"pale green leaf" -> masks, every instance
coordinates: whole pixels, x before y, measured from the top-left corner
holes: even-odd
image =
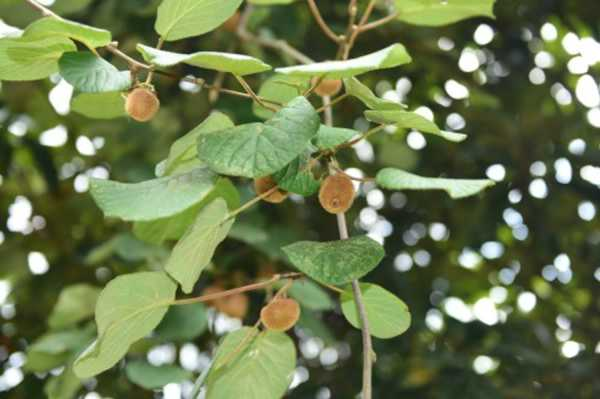
[[[100,292],[99,288],[86,284],[77,284],[68,286],[61,291],[58,300],[48,318],[48,324],[53,329],[60,329],[71,326],[81,321],[93,316],[95,307],[96,301]]]
[[[399,169],[389,168],[385,168],[378,172],[376,179],[377,184],[381,187],[393,190],[445,190],[452,198],[457,199],[474,195],[495,184],[492,180],[482,179],[459,179],[437,178],[422,177]]]
[[[226,220],[229,212],[226,202],[222,199],[218,198],[200,211],[193,225],[189,227],[184,235],[174,248],[165,266],[165,270],[182,286],[182,290],[186,293],[190,293],[204,268],[209,264],[217,247],[226,237],[235,219]]]
[[[279,187],[283,190],[305,196],[309,196],[317,192],[320,187],[320,181],[314,178],[310,165],[312,159],[307,156],[300,156],[281,170],[275,173],[273,176]]]
[[[27,349],[27,360],[24,366],[25,370],[32,372],[46,372],[60,366],[65,365],[72,355],[89,343],[93,338],[93,330],[86,328],[84,329],[72,329],[49,333],[42,336],[32,343]]]
[[[233,127],[234,125],[230,118],[224,114],[219,112],[213,112],[200,124],[192,130],[177,140],[172,144],[167,158],[164,164],[161,168],[161,172],[159,176],[171,175],[176,173],[183,168],[187,169],[191,165],[196,166],[200,166],[201,162],[197,157],[197,143],[198,139],[201,135],[227,129]]]
[[[243,328],[232,333],[228,334],[218,349],[212,368],[207,378],[207,384],[206,399],[279,399],[283,397],[292,379],[296,364],[296,351],[293,341],[284,333],[267,330],[259,333],[255,328]]]
[[[478,16],[494,17],[493,10],[495,0],[399,0],[395,0],[395,7],[398,13],[398,19],[405,22],[416,25],[431,26],[440,26],[450,24],[468,18]]]
[[[110,43],[112,39],[110,31],[63,19],[59,19],[54,17],[45,17],[34,22],[27,27],[24,34],[25,36],[46,37],[55,35],[67,37],[85,44],[89,48],[103,47]]]
[[[371,109],[380,110],[400,110],[407,107],[406,105],[389,100],[379,98],[365,85],[355,78],[344,79],[344,85],[347,93],[352,96],[358,99],[366,106]]]
[[[71,366],[68,366],[62,371],[60,375],[51,375],[44,387],[44,392],[46,396],[46,399],[74,399],[83,385],[81,380],[75,375]]]
[[[467,137],[467,135],[458,133],[441,130],[435,123],[424,117],[414,112],[404,111],[400,110],[394,111],[369,110],[365,112],[365,117],[369,120],[373,122],[385,124],[391,124],[402,128],[415,129],[421,132],[436,135],[453,142],[463,142]]]
[[[260,177],[269,175],[281,169],[291,162],[307,148],[309,142],[317,133],[319,126],[319,116],[309,102],[303,97],[297,97],[274,115],[271,119],[264,123],[253,123],[241,125],[230,129],[202,135],[199,140],[198,155],[210,168],[219,173],[233,176]]]
[[[59,36],[53,36],[44,38],[6,38],[0,39],[0,80],[13,81],[25,81],[36,80],[45,78],[58,71],[58,61],[64,52],[76,51],[76,46],[70,39]]]
[[[191,378],[192,374],[188,371],[176,366],[170,365],[154,366],[144,361],[134,361],[132,362],[128,362],[125,368],[125,372],[129,380],[135,384],[149,390],[158,389],[170,383],[178,383]]]
[[[340,145],[346,142],[359,135],[357,131],[350,129],[321,125],[316,138],[316,144],[319,149],[324,150],[331,150]]]
[[[217,198],[222,198],[227,202],[229,209],[234,209],[240,206],[240,201],[239,194],[236,188],[228,178],[219,178],[210,193],[204,197],[202,201],[195,205],[177,214],[164,218],[148,221],[139,221],[134,224],[133,231],[136,237],[147,242],[155,244],[160,244],[167,240],[179,240],[193,223],[201,209],[212,202]]]
[[[283,75],[274,75],[265,81],[261,86],[257,94],[262,98],[281,104],[286,104],[308,90],[310,86],[310,79],[306,78]],[[263,119],[269,119],[274,113],[273,111],[266,108],[256,102],[253,102],[253,111],[256,116]]]
[[[108,369],[118,362],[127,352],[130,346],[151,332],[160,322],[174,299],[177,286],[164,272],[140,272],[117,277],[107,284],[99,297],[96,309],[96,320],[98,331],[98,338],[78,358],[75,363],[74,370],[77,376],[81,378],[87,378],[98,374]]]
[[[362,74],[371,71],[391,68],[406,64],[412,61],[404,46],[400,44],[395,44],[373,53],[353,59],[340,61],[329,61],[311,64],[279,68],[275,69],[277,73],[306,77],[321,76],[331,79],[346,78]]]
[[[369,331],[373,336],[384,339],[392,338],[402,334],[408,329],[411,323],[411,315],[406,304],[392,293],[377,285],[373,284],[361,283],[360,288],[369,326]],[[340,296],[341,305],[342,311],[347,320],[356,328],[361,329],[360,320],[354,298],[352,288],[347,288]]]
[[[172,306],[167,313],[155,331],[156,337],[165,342],[177,341],[182,342],[194,340],[208,329],[208,320],[205,307],[202,303],[194,304],[179,306]]]
[[[73,98],[71,104],[71,110],[89,118],[100,119],[111,119],[119,117],[126,116],[125,107],[125,99],[122,93],[117,91],[112,92],[90,93],[80,93]]]
[[[334,303],[325,290],[315,283],[307,279],[303,279],[301,280],[296,280],[289,289],[288,292],[289,296],[297,300],[302,306],[315,311],[322,311],[334,309]]]
[[[239,54],[218,52],[210,51],[198,52],[190,54],[184,54],[160,50],[140,44],[136,48],[147,62],[162,67],[170,67],[182,63],[206,69],[235,74],[241,76],[258,73],[270,70],[271,66],[254,57]]]
[[[297,0],[248,0],[249,3],[259,5],[273,5],[290,4]]]
[[[243,1],[241,0],[163,0],[157,11],[157,17],[155,25],[155,29],[165,41],[172,41],[200,35],[210,31],[218,27],[233,15]]]
[[[336,285],[342,285],[364,276],[376,267],[385,255],[383,247],[377,242],[366,236],[357,236],[349,239],[329,242],[316,242],[304,241],[295,243],[282,248],[293,265],[310,277],[322,283]]]
[[[194,170],[188,173],[154,179],[138,183],[123,183],[100,179],[91,179],[90,192],[97,204],[103,211],[106,217],[117,217],[127,221],[146,221],[168,217],[179,213],[199,203],[213,189],[216,179],[216,175],[207,169],[203,168]]]
[[[78,91],[86,93],[121,91],[128,89],[131,85],[131,77],[129,71],[120,71],[109,62],[97,56],[90,52],[80,51],[74,51],[63,54],[59,61],[60,75]]]

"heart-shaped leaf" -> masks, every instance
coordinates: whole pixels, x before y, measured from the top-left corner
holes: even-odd
[[[63,54],[59,61],[59,67],[61,76],[77,90],[81,92],[91,93],[117,91],[122,91],[128,89],[131,85],[131,79],[129,71],[120,71],[107,61],[89,52],[70,52]]]

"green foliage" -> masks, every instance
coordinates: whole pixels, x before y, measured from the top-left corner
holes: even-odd
[[[207,399],[237,399],[242,397],[249,399],[278,399],[282,397],[291,381],[296,363],[296,353],[293,341],[288,336],[281,332],[267,331],[260,332],[253,328],[244,328],[228,334],[219,347],[210,372],[207,378]]]
[[[342,285],[364,276],[376,267],[385,255],[383,247],[375,241],[366,236],[357,236],[346,240],[327,242],[314,242],[306,241],[294,243],[283,248],[291,263],[301,271],[321,283],[335,285]]]
[[[411,317],[407,305],[393,294],[378,285],[373,284],[361,283],[360,288],[365,308],[370,332],[373,336],[384,339],[392,338],[402,334],[408,329],[411,323]],[[349,322],[355,327],[360,329],[360,320],[354,299],[354,295],[351,286],[340,295],[341,307],[344,315]]]
[[[161,321],[168,309],[175,296],[176,285],[164,272],[140,272],[117,277],[109,282],[100,295],[96,308],[96,320],[98,331],[98,337],[76,360],[74,370],[78,377],[83,378],[94,376],[111,367],[125,355],[131,345],[151,332]]]
[[[316,139],[316,144],[319,149],[324,150],[332,150],[336,147],[346,142],[359,135],[357,131],[351,129],[327,126],[325,125],[321,125],[318,131]]]
[[[450,0],[446,1],[430,0],[395,0],[394,2],[398,15],[398,19],[405,22],[417,25],[432,26],[438,26],[450,24],[464,19],[476,16],[481,16],[494,17],[493,8],[495,0]]]
[[[198,52],[191,54],[183,54],[160,50],[155,49],[138,43],[137,48],[147,62],[162,67],[170,67],[182,63],[207,69],[230,73],[240,76],[259,73],[270,70],[271,66],[253,57],[239,54],[215,52]]]
[[[309,196],[317,192],[320,186],[320,182],[313,175],[311,166],[312,160],[309,156],[299,156],[283,169],[274,174],[274,178],[280,188],[284,190],[304,196]]]
[[[81,92],[88,93],[109,92],[126,90],[131,86],[130,71],[120,71],[110,63],[90,52],[68,52],[63,54],[59,61],[59,65],[61,76],[68,82],[73,85],[75,89]]]
[[[297,97],[274,115],[267,123],[254,123],[246,124],[222,131],[202,135],[199,140],[198,155],[210,168],[218,173],[232,176],[259,177],[269,175],[283,168],[306,149],[310,140],[316,135],[319,125],[318,116],[309,102],[303,97]]]
[[[124,116],[126,115],[125,108],[125,101],[123,93],[117,91],[113,92],[89,93],[82,93],[75,96],[72,100],[71,105],[71,109],[76,112],[89,118],[100,119],[111,119]]]
[[[277,68],[275,72],[294,76],[307,77],[322,76],[331,79],[347,78],[366,73],[371,71],[391,68],[406,64],[411,62],[411,58],[404,46],[400,44],[395,44],[376,52],[353,59],[342,61],[328,61],[319,63],[281,68]]]
[[[110,31],[105,30],[63,19],[59,19],[52,17],[47,17],[38,20],[29,25],[25,31],[25,37],[40,37],[38,38],[50,37],[54,35],[66,37],[82,43],[89,48],[95,48],[105,46],[111,42],[112,38]]]
[[[214,29],[231,17],[240,5],[243,0],[163,0],[158,10],[155,28],[164,40],[169,41],[179,40],[185,38],[201,35]]]
[[[321,311],[332,310],[335,306],[333,301],[324,289],[315,283],[307,279],[303,279],[294,282],[288,291],[288,294],[299,302],[305,308],[316,311]]]
[[[167,365],[159,366],[154,366],[144,361],[134,361],[128,363],[125,368],[125,371],[128,379],[137,385],[147,389],[158,389],[170,383],[175,383],[183,381],[191,377],[191,373],[179,367]]]
[[[182,306],[173,306],[169,309],[164,318],[155,330],[156,337],[165,342],[182,342],[194,340],[208,329],[208,321],[205,307],[201,304],[193,304]]]
[[[48,319],[49,326],[53,329],[60,329],[73,326],[74,324],[92,317],[94,312],[96,301],[100,292],[99,288],[86,284],[74,284],[63,289]]]
[[[182,290],[186,293],[190,293],[204,268],[209,264],[218,245],[226,238],[229,231],[235,219],[227,219],[229,214],[227,204],[223,199],[216,199],[200,211],[193,225],[190,226],[182,238],[175,246],[165,266],[165,270],[182,286]]]
[[[257,94],[262,98],[279,103],[286,104],[300,95],[309,88],[309,78],[281,75],[273,75],[262,84]],[[254,114],[258,117],[264,119],[268,119],[275,113],[272,111],[262,106],[261,104],[254,102],[252,106]]]
[[[485,179],[455,179],[422,177],[399,169],[387,168],[378,172],[376,179],[377,184],[383,188],[395,190],[444,190],[454,199],[458,199],[474,195],[489,187],[494,185],[493,181]]]
[[[355,78],[347,78],[343,80],[345,89],[348,94],[358,99],[366,106],[371,109],[378,110],[400,110],[407,107],[405,105],[392,101],[379,98],[373,93],[369,87],[365,85]]]

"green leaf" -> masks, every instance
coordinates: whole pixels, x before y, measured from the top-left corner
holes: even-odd
[[[128,89],[131,85],[131,77],[129,71],[120,71],[109,62],[97,56],[90,52],[78,51],[64,53],[59,61],[59,67],[61,76],[77,90],[86,93],[92,93],[118,91],[122,91]]]
[[[282,104],[286,104],[300,95],[310,88],[310,81],[308,78],[296,77],[284,75],[274,75],[265,81],[261,86],[257,94],[262,98]],[[253,111],[256,116],[263,119],[268,119],[275,113],[271,110],[265,108],[256,102],[253,102]]]
[[[400,110],[407,107],[406,105],[392,101],[379,98],[365,85],[355,78],[348,78],[343,80],[346,91],[349,95],[353,96],[360,100],[364,105],[371,109],[380,110]]]
[[[27,361],[24,367],[27,371],[34,372],[46,372],[60,366],[65,365],[71,356],[90,342],[93,338],[93,331],[89,329],[71,329],[57,332],[53,332],[43,335],[30,345],[27,351]]]
[[[395,190],[444,190],[454,199],[462,198],[474,195],[495,184],[492,180],[482,179],[455,179],[422,177],[399,169],[390,168],[386,168],[379,171],[376,177],[377,184],[383,188]]]
[[[273,176],[279,187],[284,190],[304,196],[309,196],[317,192],[320,187],[320,181],[316,180],[310,168],[310,162],[313,160],[308,156],[300,156],[281,170],[275,173]]]
[[[316,242],[304,241],[295,243],[282,248],[293,265],[313,279],[325,284],[342,285],[364,276],[376,267],[385,255],[383,247],[377,242],[366,236],[358,236],[345,240],[326,242]]]
[[[186,293],[190,293],[204,268],[209,264],[217,247],[226,237],[235,219],[227,220],[228,212],[227,203],[222,199],[218,198],[200,211],[194,223],[175,246],[165,266],[165,270],[182,286],[182,290]]]
[[[164,318],[155,331],[156,335],[161,341],[168,342],[176,341],[181,342],[193,340],[206,331],[208,326],[208,321],[205,308],[203,304],[192,304],[181,306],[172,306],[167,313]]]
[[[107,284],[99,297],[96,309],[96,321],[98,329],[98,338],[78,358],[75,363],[74,370],[77,376],[81,378],[87,378],[98,374],[108,369],[118,362],[127,352],[131,344],[146,336],[159,324],[174,299],[177,286],[167,275],[161,272],[140,272],[117,277]]]
[[[117,91],[112,92],[92,93],[82,93],[77,95],[72,99],[71,106],[71,110],[89,118],[100,119],[111,119],[119,117],[126,116],[125,107],[125,99],[122,93]]]
[[[58,61],[64,52],[75,51],[76,47],[72,41],[66,38],[57,36],[42,38],[6,38],[0,39],[0,80],[13,81],[26,81],[43,79],[58,71]]]
[[[91,179],[90,192],[97,204],[103,211],[106,217],[117,217],[127,221],[148,221],[168,217],[179,213],[195,205],[212,191],[217,176],[206,168],[200,168],[184,174],[159,178],[137,183],[123,183],[100,179]]]
[[[321,125],[316,138],[316,144],[319,149],[324,150],[331,150],[340,145],[346,142],[359,135],[357,131],[350,129]]]
[[[201,135],[227,129],[233,127],[234,125],[230,118],[224,114],[219,112],[213,112],[200,124],[192,130],[177,140],[172,144],[167,158],[161,169],[159,176],[171,175],[176,173],[181,169],[187,169],[193,166],[199,166],[203,163],[197,158],[197,143],[198,139]]]
[[[56,303],[48,319],[49,326],[53,329],[60,329],[71,326],[94,315],[96,301],[100,292],[99,288],[86,284],[76,284],[67,287],[62,290]]]
[[[165,41],[172,41],[200,35],[210,31],[218,27],[233,15],[243,1],[241,0],[163,0],[161,4],[158,8],[155,29]]]
[[[254,328],[243,328],[227,335],[219,347],[211,370],[207,378],[207,384],[206,399],[279,399],[283,397],[291,381],[296,364],[296,351],[293,341],[284,333],[266,330],[260,333]]]
[[[96,265],[107,260],[114,255],[118,255],[123,260],[127,262],[134,262],[158,260],[159,261],[166,259],[167,251],[162,247],[148,244],[137,239],[128,233],[121,233],[92,249],[86,256],[84,262],[88,265]]]
[[[74,399],[83,385],[81,380],[74,374],[72,367],[68,366],[57,376],[53,375],[49,378],[44,387],[44,391],[47,399]]]
[[[334,303],[325,290],[315,283],[307,279],[303,279],[301,280],[296,280],[289,289],[288,292],[289,296],[295,299],[304,307],[311,310],[322,311],[330,310],[334,308]]]
[[[292,161],[306,149],[311,138],[315,136],[319,127],[319,116],[309,102],[303,97],[297,97],[279,111],[266,123],[253,123],[241,125],[230,129],[203,135],[199,138],[198,156],[212,169],[218,173],[234,176],[261,177],[271,174],[281,169]]]
[[[440,130],[436,124],[428,119],[414,112],[404,111],[400,110],[396,111],[387,111],[371,110],[365,112],[365,117],[369,120],[373,122],[385,124],[392,124],[402,128],[410,128],[418,130],[423,133],[427,133],[439,136],[449,141],[456,142],[463,142],[468,136],[464,134]]]
[[[272,69],[271,66],[256,58],[250,56],[238,54],[208,51],[189,54],[184,54],[160,50],[140,44],[136,48],[147,62],[162,67],[170,67],[182,63],[202,68],[235,74],[241,76],[263,72]]]
[[[373,284],[361,283],[360,287],[369,325],[369,331],[373,336],[384,339],[392,338],[403,334],[409,327],[411,323],[411,315],[406,304],[392,293],[377,285]],[[347,288],[340,296],[341,305],[342,311],[347,320],[356,328],[360,329],[361,324],[354,298],[352,288]]]
[[[297,327],[301,329],[303,333],[310,337],[313,337],[323,341],[326,346],[333,346],[339,343],[329,326],[323,321],[321,313],[304,308],[302,308],[298,322]]]
[[[445,1],[435,0],[395,0],[395,6],[398,13],[398,19],[405,22],[416,25],[431,26],[440,26],[450,24],[468,18],[478,16],[494,17],[493,10],[495,0],[449,0]]]
[[[170,383],[178,383],[183,381],[192,377],[191,373],[179,367],[171,365],[154,366],[144,361],[136,361],[132,362],[128,362],[125,368],[125,372],[129,380],[135,384],[149,390],[157,389],[161,388]]]
[[[277,5],[284,4],[290,4],[296,0],[248,0],[249,3],[259,5],[272,5],[279,4]]]
[[[25,36],[46,37],[55,35],[67,37],[80,42],[89,48],[104,47],[112,41],[111,32],[106,30],[97,28],[65,19],[60,19],[53,17],[45,17],[34,22],[27,27],[24,34]]]
[[[218,198],[223,198],[227,203],[230,210],[237,208],[240,204],[239,194],[236,188],[228,178],[219,178],[216,183],[212,191],[199,203],[175,215],[165,218],[158,219],[150,221],[140,221],[135,223],[133,229],[134,234],[140,239],[153,244],[160,244],[168,240],[179,240],[193,223],[201,209]]]
[[[404,46],[400,44],[395,44],[373,53],[353,59],[341,61],[329,61],[311,64],[280,68],[274,70],[278,73],[305,77],[322,76],[331,79],[346,78],[362,74],[371,71],[391,68],[406,64],[412,61]]]

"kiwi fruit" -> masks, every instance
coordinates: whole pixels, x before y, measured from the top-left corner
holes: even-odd
[[[328,212],[332,214],[337,214],[346,212],[351,207],[354,200],[355,194],[354,186],[352,180],[345,174],[338,173],[338,174],[328,176],[322,183],[319,192],[319,201],[322,207]]]
[[[145,87],[138,87],[130,91],[126,98],[125,109],[128,115],[133,119],[140,122],[146,122],[152,119],[158,111],[160,107],[160,102],[153,89]]]
[[[293,327],[297,322],[300,316],[300,306],[295,300],[288,298],[279,298],[281,299],[276,299],[263,307],[260,313],[260,317],[261,321],[266,328],[276,331],[286,331]]]
[[[270,176],[254,179],[254,184],[255,192],[259,195],[263,194],[270,190],[277,185],[276,181]],[[262,198],[264,201],[275,204],[283,202],[288,196],[288,192],[278,189],[277,189],[267,196]]]
[[[324,79],[315,87],[314,92],[321,97],[328,96],[333,96],[339,93],[342,87],[342,83],[341,79]]]

